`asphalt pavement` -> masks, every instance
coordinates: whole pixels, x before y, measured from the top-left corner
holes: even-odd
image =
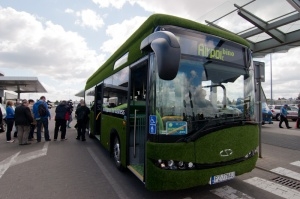
[[[9,199],[30,199],[65,199],[74,198],[78,199],[85,198],[107,198],[119,198],[116,192],[95,162],[88,150],[100,152],[96,157],[99,159],[99,155],[107,156],[103,158],[109,158],[106,153],[102,153],[97,149],[90,149],[97,146],[96,141],[88,138],[85,142],[76,140],[77,133],[74,127],[76,120],[71,123],[72,128],[67,128],[66,141],[57,140],[53,142],[54,128],[55,121],[53,119],[49,121],[49,130],[52,141],[46,143],[44,137],[39,143],[35,140],[29,145],[19,145],[17,140],[12,143],[6,143],[6,133],[0,133],[0,199]]]
[[[262,125],[261,132],[261,148],[260,150],[261,158],[258,159],[257,166],[266,169],[277,167],[281,165],[286,163],[283,157],[287,156],[291,159],[299,159],[300,143],[300,129],[295,128],[295,122],[289,120],[289,125],[293,128],[287,129],[284,124],[282,126],[285,128],[279,128],[279,122],[274,120],[273,124],[268,124]],[[268,145],[275,146],[281,148],[279,151],[282,151],[282,153],[274,154],[274,152],[268,150]],[[285,154],[285,150],[288,150],[288,154]]]

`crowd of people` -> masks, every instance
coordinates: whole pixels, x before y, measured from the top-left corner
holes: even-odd
[[[48,108],[45,96],[41,96],[39,100],[35,101],[31,99],[27,100],[25,99],[18,103],[13,104],[13,101],[8,100],[6,103],[6,114],[5,121],[7,126],[6,131],[6,143],[13,143],[17,137],[19,145],[28,145],[32,143],[31,141],[41,142],[43,136],[46,142],[51,141],[48,126],[51,119],[51,114]],[[63,100],[58,105],[55,110],[55,115],[54,119],[55,121],[54,136],[53,140],[57,141],[59,130],[61,133],[60,138],[61,142],[67,140],[66,135],[66,129],[71,128],[70,124],[72,121],[73,104],[71,100],[67,101]],[[77,130],[77,135],[76,139],[79,140],[86,141],[85,137],[85,133],[89,120],[89,115],[90,111],[88,107],[86,107],[84,100],[81,100],[77,107],[75,112],[75,116],[77,119],[77,123],[75,126]],[[12,133],[15,126],[15,131],[12,139]],[[42,137],[42,130],[44,134]],[[36,132],[36,139],[35,135]]]

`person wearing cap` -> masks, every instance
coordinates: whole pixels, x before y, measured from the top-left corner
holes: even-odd
[[[286,127],[287,128],[289,129],[293,127],[290,127],[288,122],[287,115],[288,114],[287,109],[288,105],[286,103],[285,105],[281,107],[280,112],[280,117],[279,128],[283,128],[281,125],[284,120]]]
[[[33,121],[33,117],[31,113],[30,109],[28,106],[28,101],[25,99],[24,101],[23,99],[21,105],[16,107],[15,112],[15,125],[17,126],[19,145],[27,145],[31,143],[28,143],[28,137],[30,130],[30,125],[31,125]]]
[[[56,107],[55,112],[55,120],[54,137],[54,141],[56,141],[58,136],[58,132],[60,128],[61,132],[61,141],[67,140],[66,135],[66,123],[67,117],[66,119],[66,114],[70,114],[68,112],[67,102],[64,100]]]

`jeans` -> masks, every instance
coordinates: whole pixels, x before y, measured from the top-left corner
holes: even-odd
[[[30,125],[30,130],[29,134],[28,139],[33,139],[34,137],[34,130],[36,126],[33,124]]]
[[[11,132],[13,128],[14,122],[14,118],[7,118],[6,121],[7,126],[6,137],[7,141],[10,141],[11,139]]]
[[[78,139],[82,138],[80,139],[85,140],[85,135],[87,126],[87,122],[79,120],[77,122],[77,137]]]
[[[60,128],[61,131],[61,139],[65,139],[66,131],[66,120],[64,119],[56,119],[54,133],[54,139],[56,140],[58,136],[58,132]]]
[[[37,121],[37,141],[40,142],[41,140],[41,128],[43,124],[44,130],[45,139],[46,141],[50,140],[49,132],[48,127],[48,119],[47,117],[45,118],[41,118],[38,120]]]

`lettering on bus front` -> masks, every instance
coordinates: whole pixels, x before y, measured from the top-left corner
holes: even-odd
[[[194,55],[206,58],[223,61],[232,63],[237,64],[241,66],[245,66],[245,49],[244,47],[233,42],[220,39],[220,38],[209,35],[201,34],[180,34],[175,33],[179,41],[181,49],[181,53],[190,55]]]
[[[199,44],[198,47],[198,54],[199,56],[208,57],[214,59],[216,59],[224,61],[224,56],[229,56],[234,57],[235,55],[235,53],[234,52],[229,50],[230,49],[222,48],[218,49],[210,48],[207,46],[203,44]]]

